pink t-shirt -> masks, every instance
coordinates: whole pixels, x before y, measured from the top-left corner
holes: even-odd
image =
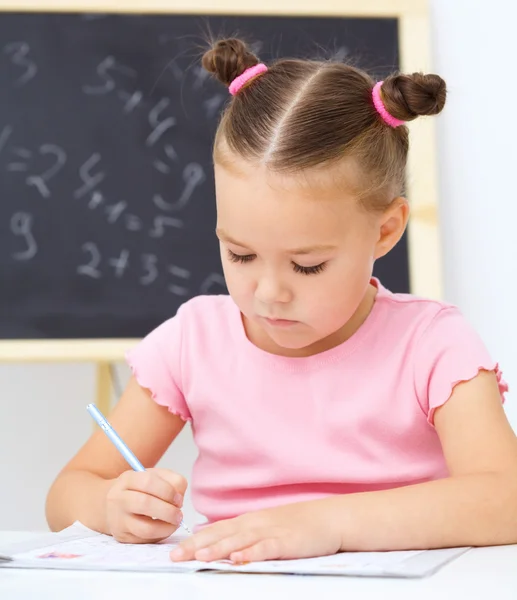
[[[190,483],[194,507],[210,522],[277,505],[320,498],[328,495],[386,489],[446,477],[447,469],[433,420],[433,410],[447,401],[455,384],[475,377],[480,369],[496,371],[502,400],[508,388],[482,341],[455,306],[404,294],[393,294],[372,278],[378,292],[372,311],[358,331],[344,343],[320,354],[302,358],[279,357],[259,349],[247,339],[238,308],[229,296],[199,296],[181,305],[176,316],[161,324],[128,353],[128,361],[140,385],[151,390],[156,401],[191,423],[195,441],[199,452]]]

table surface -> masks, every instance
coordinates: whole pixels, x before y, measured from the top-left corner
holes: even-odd
[[[0,599],[5,600],[54,600],[62,598],[106,600],[122,599],[127,600],[159,600],[164,599],[199,600],[203,599],[216,600],[267,600],[279,598],[317,598],[347,600],[365,599],[394,600],[441,600],[465,598],[469,600],[489,599],[493,596],[499,600],[517,600],[517,545],[473,549],[442,568],[434,575],[420,579],[397,579],[321,576],[259,575],[215,573],[180,574],[176,573],[138,573],[17,569],[0,569]],[[16,532],[0,531],[0,545],[31,538],[43,532]]]

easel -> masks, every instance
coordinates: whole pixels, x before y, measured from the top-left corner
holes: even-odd
[[[112,381],[111,369],[112,367],[111,363],[107,362],[102,362],[97,364],[96,383],[96,397],[97,399],[96,404],[100,411],[105,415],[107,415],[109,411],[111,403]]]
[[[86,339],[60,340],[0,340],[0,363],[41,363],[45,362],[78,363],[94,363],[96,367],[96,394],[93,400],[105,416],[109,411],[111,406],[112,382],[111,368],[115,363],[124,361],[125,352],[138,343],[139,339],[100,339],[90,340]]]

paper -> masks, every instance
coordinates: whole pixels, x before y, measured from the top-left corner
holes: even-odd
[[[257,562],[244,565],[235,565],[228,561],[172,563],[168,554],[186,535],[179,533],[157,544],[121,544],[111,537],[90,530],[78,522],[61,532],[48,534],[33,540],[9,545],[0,549],[1,554],[13,560],[0,561],[0,568],[31,568],[111,571],[117,570],[164,572],[228,571],[232,572],[370,576],[381,577],[422,577],[433,573],[447,563],[466,552],[469,548],[459,548],[423,551],[391,552],[345,552],[330,556],[306,559]]]

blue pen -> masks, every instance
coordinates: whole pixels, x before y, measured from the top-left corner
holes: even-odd
[[[133,470],[138,471],[145,471],[145,468],[122,440],[110,424],[99,410],[94,404],[88,404],[86,408],[89,413],[126,460]],[[191,532],[184,522],[183,519],[180,524],[190,535]]]

